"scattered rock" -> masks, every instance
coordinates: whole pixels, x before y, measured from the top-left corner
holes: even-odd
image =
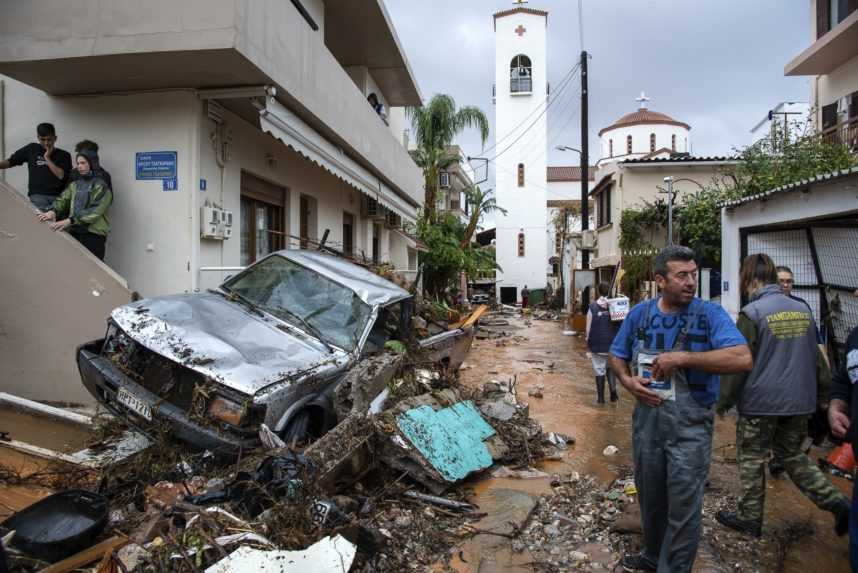
[[[602,453],[606,456],[612,456],[618,453],[620,449],[613,445],[609,445],[604,449]]]

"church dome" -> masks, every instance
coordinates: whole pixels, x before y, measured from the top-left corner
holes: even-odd
[[[636,111],[625,115],[620,118],[611,125],[599,131],[600,136],[604,133],[611,130],[624,127],[647,124],[657,124],[672,125],[682,127],[687,130],[691,129],[689,125],[683,122],[676,120],[665,114],[644,108],[641,108]]]

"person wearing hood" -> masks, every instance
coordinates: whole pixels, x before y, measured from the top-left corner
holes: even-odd
[[[843,535],[848,531],[850,504],[846,496],[830,482],[801,448],[807,433],[807,419],[823,404],[831,382],[829,369],[817,346],[816,327],[810,307],[804,302],[785,295],[778,283],[777,270],[771,258],[762,253],[745,258],[740,273],[742,290],[751,301],[741,310],[736,326],[747,340],[753,356],[753,369],[748,373],[723,376],[716,411],[722,416],[734,405],[738,405],[737,440],[737,456],[742,492],[736,512],[720,511],[715,516],[722,525],[755,537],[761,537],[765,496],[765,466],[771,450],[784,467],[793,482],[816,506],[834,514],[836,534]]]
[[[607,367],[608,355],[612,341],[619,330],[620,322],[611,320],[607,296],[610,291],[610,285],[606,282],[601,282],[597,287],[598,300],[590,304],[586,318],[586,338],[591,357],[591,361],[595,376],[597,395],[597,401],[600,405],[605,403],[605,387],[606,377],[609,385],[611,403],[618,401],[615,376]]]
[[[108,211],[112,202],[112,192],[104,180],[96,174],[99,167],[98,154],[88,149],[77,154],[76,164],[79,177],[70,184],[55,201],[52,209],[38,216],[39,220],[50,222],[53,231],[67,231],[99,259],[104,260],[106,239],[109,231]]]

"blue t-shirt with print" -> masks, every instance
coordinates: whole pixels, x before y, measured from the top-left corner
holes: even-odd
[[[691,319],[683,350],[701,352],[748,344],[724,309],[719,305],[695,298],[685,310],[667,314],[660,311],[655,298],[636,305],[629,313],[610,348],[611,354],[627,361],[631,361],[635,347],[666,351],[671,351],[680,332]],[[687,370],[689,386],[693,397],[700,403],[707,406],[715,402],[718,397],[720,379],[718,375],[696,370]],[[648,313],[650,319],[644,324]]]

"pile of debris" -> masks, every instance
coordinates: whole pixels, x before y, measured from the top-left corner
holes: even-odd
[[[402,571],[448,559],[452,547],[474,533],[470,525],[484,516],[465,500],[459,483],[500,463],[503,471],[527,471],[542,457],[555,456],[571,439],[544,432],[515,397],[515,381],[490,383],[477,393],[459,386],[456,375],[439,365],[416,368],[411,356],[389,351],[367,360],[348,372],[332,398],[340,423],[306,449],[285,443],[263,424],[260,433],[261,447],[226,465],[209,452],[193,451],[171,440],[167,432],[146,439],[124,457],[82,467],[68,456],[57,459],[51,474],[65,479],[49,481],[45,472],[24,476],[0,470],[0,482],[51,487],[65,498],[67,514],[89,520],[89,529],[74,542],[58,538],[48,549],[31,544],[27,532],[49,526],[43,515],[55,510],[53,495],[15,515],[26,523],[8,541],[12,571],[38,570],[53,562],[52,571],[69,571],[87,565],[98,565],[98,571],[186,571],[269,570],[273,563],[313,561],[315,571]],[[122,423],[110,417],[93,432],[101,445],[88,450],[113,450],[118,437],[130,433]]]

